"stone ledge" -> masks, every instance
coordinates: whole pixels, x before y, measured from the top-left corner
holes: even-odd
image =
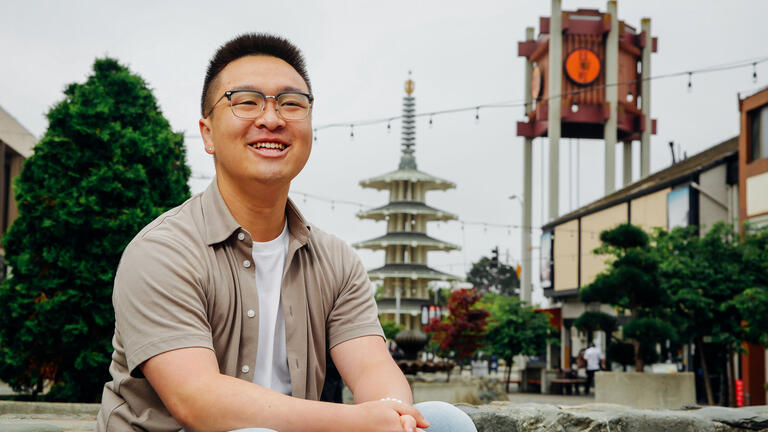
[[[99,410],[100,404],[76,403],[39,402],[0,401],[0,415],[7,414],[51,414],[76,415],[83,414],[95,416]]]
[[[569,407],[541,404],[515,404],[507,402],[493,402],[488,405],[475,406],[462,404],[456,405],[471,417],[477,426],[479,432],[537,432],[541,431],[630,432],[663,431],[688,432],[729,432],[768,431],[768,406],[760,406],[741,408],[706,407],[687,410],[637,410],[620,405],[596,403]]]
[[[95,420],[100,404],[58,403],[30,402],[0,401],[0,431],[7,432],[76,432],[93,431],[95,427]]]
[[[574,406],[564,406],[530,403],[523,404],[498,401],[485,405],[456,404],[459,408],[469,414],[477,426],[479,432],[540,432],[550,431],[587,432],[635,432],[658,431],[691,432],[740,432],[759,431],[768,432],[768,406],[760,406],[740,408],[707,407],[684,410],[639,410],[620,405],[597,403]],[[94,431],[95,417],[99,408],[98,404],[44,403],[33,402],[0,402],[0,432],[71,432]]]

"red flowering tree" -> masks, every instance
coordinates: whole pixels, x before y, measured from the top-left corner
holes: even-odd
[[[447,305],[450,314],[443,320],[435,318],[425,327],[425,331],[431,334],[432,339],[438,346],[440,351],[446,355],[453,355],[459,363],[473,355],[480,346],[489,315],[488,311],[477,306],[477,304],[482,297],[482,293],[473,288],[454,291],[448,300]]]

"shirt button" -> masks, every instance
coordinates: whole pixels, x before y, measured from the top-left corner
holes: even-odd
[[[253,318],[255,315],[255,311],[251,309],[250,308],[247,312],[247,316],[250,318]]]
[[[245,237],[244,233],[240,232],[242,233],[238,233],[237,237],[239,241],[240,239],[241,241],[245,239]]]
[[[241,369],[242,373],[248,373],[250,369],[248,365],[243,365]]]
[[[251,266],[251,262],[249,260],[245,260],[243,261],[243,265],[245,268],[249,268]]]

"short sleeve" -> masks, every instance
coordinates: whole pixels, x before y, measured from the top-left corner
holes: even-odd
[[[360,259],[348,245],[343,244],[341,254],[340,267],[342,271],[340,287],[327,321],[329,349],[342,342],[359,337],[373,335],[384,336],[379,320],[373,290],[367,273],[364,268]]]
[[[149,236],[132,241],[124,252],[117,270],[113,294],[116,323],[116,336],[124,348],[128,369],[133,377],[142,377],[141,371],[137,369],[144,361],[164,352],[187,347],[202,347],[213,349],[211,327],[207,319],[206,297],[201,275],[202,259],[198,258],[187,248],[166,238]]]

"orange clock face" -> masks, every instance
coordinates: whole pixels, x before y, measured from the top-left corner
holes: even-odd
[[[565,61],[565,68],[567,76],[576,83],[582,85],[588,85],[597,79],[599,75],[601,67],[599,58],[593,51],[582,48],[573,51],[569,53]]]

